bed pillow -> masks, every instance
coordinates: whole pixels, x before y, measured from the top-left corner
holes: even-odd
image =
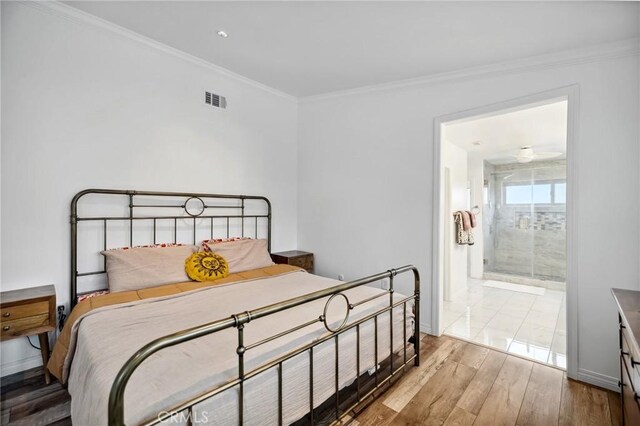
[[[209,249],[209,245],[230,242],[251,239],[250,237],[228,237],[230,238],[211,239],[203,240],[201,243],[201,250],[204,251],[212,251]]]
[[[219,254],[227,261],[229,268],[229,273],[235,273],[270,266],[274,264],[269,254],[267,240],[263,239],[245,239],[241,240],[218,243],[204,243],[210,252]]]
[[[185,270],[190,279],[200,282],[207,281],[211,281],[228,276],[229,269],[226,260],[218,254],[210,252],[197,252],[188,257],[185,263]]]
[[[106,250],[101,252],[106,258],[106,268],[110,292],[137,290],[150,287],[179,282],[190,281],[185,271],[185,260],[193,253],[197,251],[197,247],[193,245],[161,245],[153,246]]]

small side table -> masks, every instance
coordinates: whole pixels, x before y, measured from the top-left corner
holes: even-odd
[[[310,273],[313,273],[314,263],[314,257],[313,253],[303,251],[295,250],[275,253],[271,255],[273,261],[278,264],[286,264],[300,267],[306,270]]]
[[[55,287],[50,285],[0,292],[0,341],[3,341],[25,336],[38,335],[43,363],[46,384],[51,383],[51,377],[47,367],[49,356],[49,345],[48,332],[54,331],[56,322],[56,302]]]

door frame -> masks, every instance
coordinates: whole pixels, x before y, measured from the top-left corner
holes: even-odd
[[[568,103],[567,120],[567,197],[566,254],[567,258],[566,281],[567,347],[567,376],[574,379],[578,377],[578,283],[577,252],[579,245],[579,236],[577,230],[578,171],[576,158],[578,149],[579,85],[575,84],[499,102],[467,110],[439,116],[434,119],[434,149],[433,156],[434,166],[432,264],[431,334],[438,336],[442,334],[441,324],[443,272],[444,234],[441,230],[443,218],[444,196],[443,192],[442,126],[448,122],[494,115],[555,102],[566,99]]]
[[[443,270],[442,275],[443,291],[442,295],[444,300],[449,300],[451,296],[451,254],[452,246],[450,237],[455,236],[451,232],[452,225],[451,220],[451,215],[443,216],[443,228],[444,232],[443,237],[443,260],[442,264]],[[445,192],[443,196],[443,208],[445,212],[451,210],[451,192],[450,169],[449,167],[443,167],[443,179],[444,177],[443,187]]]

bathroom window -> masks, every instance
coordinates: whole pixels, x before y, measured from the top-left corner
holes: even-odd
[[[555,183],[554,186],[554,203],[559,204],[561,203],[564,204],[566,203],[566,183],[562,182],[564,183]]]
[[[516,204],[566,204],[566,181],[554,181],[552,182],[544,182],[532,184],[509,184],[504,186],[504,196],[505,204],[513,205]]]

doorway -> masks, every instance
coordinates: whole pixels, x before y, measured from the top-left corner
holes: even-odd
[[[434,233],[438,237],[434,246],[434,286],[433,318],[434,334],[442,333],[565,369],[570,377],[575,377],[575,354],[577,347],[575,302],[577,290],[573,287],[571,254],[575,235],[572,231],[572,203],[575,186],[571,176],[577,87],[570,87],[436,119],[436,149],[439,162],[436,172],[437,191]],[[453,214],[464,214],[464,221]],[[460,239],[460,231],[467,237]]]

